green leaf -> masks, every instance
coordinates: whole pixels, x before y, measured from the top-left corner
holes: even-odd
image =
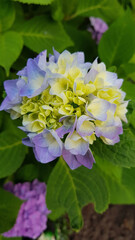
[[[88,17],[93,16],[103,18],[105,21],[110,22],[118,17],[123,11],[123,10],[121,6],[118,2],[117,0],[109,1],[111,0],[89,0],[81,1],[83,0],[78,0],[76,9],[73,14],[68,16],[66,19],[69,20],[74,18],[78,16],[83,16]]]
[[[112,146],[104,144],[101,140],[97,141],[93,144],[92,149],[94,152],[95,158],[96,160],[96,156],[111,162],[116,165],[123,167],[135,167],[135,137],[131,131],[129,130],[131,129],[125,129],[124,133],[123,134],[120,138],[120,142]]]
[[[18,136],[19,139],[22,140],[22,138],[26,137],[26,133],[18,128],[18,126],[20,126],[22,122],[21,119],[12,120],[10,117],[9,113],[8,113],[4,111],[3,110],[3,115],[4,121],[2,121],[2,129],[5,133],[5,131],[16,136]]]
[[[0,86],[2,86],[4,81],[6,78],[5,72],[3,68],[1,66],[0,68]]]
[[[130,101],[135,101],[135,84],[134,84],[128,80],[124,80],[122,87],[122,90],[126,92],[127,99],[132,100]]]
[[[17,181],[21,181],[26,182],[24,181],[29,181],[29,182],[34,180],[34,179],[38,178],[38,170],[36,166],[37,165],[31,164],[27,164],[23,166],[17,171],[17,173],[15,175],[15,179],[17,179]]]
[[[127,187],[132,194],[134,198],[134,202],[132,203],[135,203],[135,168],[131,168],[129,169],[125,169],[123,170],[122,179],[123,184]]]
[[[12,1],[17,1],[22,3],[33,4],[47,5],[52,3],[53,0],[14,0]]]
[[[54,209],[53,210],[48,216],[49,219],[53,221],[55,221],[59,218],[65,214],[65,209],[61,207],[60,208]]]
[[[17,215],[21,205],[23,203],[20,199],[16,197],[12,194],[7,191],[0,189],[0,233],[6,232],[7,231],[12,228],[16,220]]]
[[[72,0],[72,5],[71,3],[70,5],[68,0],[56,0],[54,1],[53,2],[51,6],[52,11],[52,15],[53,19],[57,20],[58,21],[62,20],[64,18],[66,19],[74,13],[74,10],[75,12],[78,4],[78,0]]]
[[[108,187],[110,198],[110,204],[130,204],[135,202],[134,198],[127,187],[122,183],[122,174],[123,168],[119,167],[99,156],[97,157],[96,155],[96,165],[98,166],[100,173],[102,173],[104,176],[106,180]]]
[[[23,42],[21,37],[18,33],[11,31],[9,31],[2,34],[0,34],[0,65],[4,67],[8,76],[9,72],[9,70],[12,65],[16,60],[19,56],[21,52],[23,46]]]
[[[10,133],[12,132],[5,131],[0,134],[0,178],[2,178],[8,176],[12,174],[19,168],[23,161],[26,153],[26,149],[27,149],[23,144],[22,146],[21,136]]]
[[[20,237],[14,237],[8,238],[10,237],[7,238],[1,235],[0,238],[0,240],[22,240],[22,238]]]
[[[133,0],[131,0],[131,1],[133,8],[134,10],[135,8],[135,1]]]
[[[131,11],[126,11],[124,15],[111,25],[108,31],[106,31],[101,39],[98,50],[99,50],[99,55],[101,59],[101,60],[105,62],[107,66],[115,65],[118,66],[122,64],[123,63],[127,63],[127,61],[131,58],[133,54],[135,49],[134,30],[135,25],[133,22],[132,16],[130,12]]]
[[[49,50],[48,51],[48,52],[52,52],[52,47],[55,47],[56,50],[61,51],[65,49],[67,47],[73,45],[73,44],[70,38],[66,33],[61,23],[58,23],[48,19],[47,17],[43,16],[37,16],[30,20],[23,23],[17,28],[16,29],[22,36],[24,40],[24,44],[28,47],[34,51],[39,53],[45,49]]]
[[[132,114],[130,116],[130,120],[129,120],[131,125],[135,128],[135,110],[133,110]]]
[[[36,178],[40,180],[38,181],[45,182],[47,184],[48,179],[54,166],[54,164],[55,163],[51,162],[47,164],[43,164],[36,161],[35,158],[33,159],[34,156],[29,153],[26,158],[25,161],[27,163],[29,158],[36,162],[32,163],[31,165],[31,163],[24,165],[18,169],[14,176],[15,181],[19,181],[23,182],[28,181],[32,181]]]
[[[15,19],[15,10],[14,5],[11,1],[5,0],[1,0],[0,3],[0,32],[2,32],[10,28],[12,25]]]
[[[126,79],[130,79],[134,84],[135,82],[135,63],[125,63],[127,64],[123,64],[119,67],[118,71],[118,75],[121,76]]]
[[[53,19],[57,21],[61,21],[64,17],[63,8],[61,7],[63,7],[61,3],[61,0],[56,0],[52,3],[51,8],[51,10]]]
[[[82,221],[81,210],[79,205],[79,201],[77,197],[76,189],[71,173],[64,160],[60,159],[58,163],[56,165],[51,174],[48,182],[47,191],[47,195],[46,199],[47,203],[49,209],[54,210],[58,209],[59,208],[64,207],[69,215],[72,227],[75,229],[80,229],[82,225]]]
[[[3,118],[3,112],[0,112],[0,129],[2,124]]]
[[[92,201],[95,205],[96,212],[102,212],[107,208],[109,199],[108,194],[108,190],[106,186],[106,183],[104,179],[100,174],[96,168],[96,167],[91,170],[87,169],[88,168],[81,167],[76,170],[70,170],[65,161],[61,158],[56,165],[52,172],[48,181],[47,190],[47,199],[46,197],[48,208],[55,212],[59,209],[64,209],[68,214],[70,219],[71,225],[74,229],[80,229],[82,223],[81,208],[88,203]]]
[[[88,61],[94,61],[97,56],[97,47],[95,41],[92,40],[91,35],[88,31],[83,31],[79,30],[75,27],[68,23],[67,22],[64,26],[66,31],[69,35],[74,43],[74,45],[73,46],[68,48],[70,52],[75,52],[79,50],[79,51],[83,51],[85,54],[85,60]]]
[[[84,167],[81,167],[73,171],[71,171],[71,174],[73,178],[77,190],[77,194],[79,201],[81,208],[90,202],[94,203],[96,212],[101,213],[105,211],[108,207],[109,197],[108,190],[106,182],[104,178],[100,173],[95,164],[92,169],[93,170],[90,170]]]

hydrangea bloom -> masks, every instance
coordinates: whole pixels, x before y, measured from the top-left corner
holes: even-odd
[[[104,32],[108,30],[108,26],[102,19],[93,17],[91,17],[89,18],[91,26],[91,27],[88,28],[88,32],[89,30],[92,34],[92,37],[96,42],[98,44]]]
[[[92,63],[85,63],[83,52],[72,53],[65,51],[60,54],[54,50],[54,55],[50,55],[48,62],[46,59],[46,51],[41,52],[35,59],[29,59],[25,68],[18,72],[19,78],[15,80],[7,80],[4,84],[5,90],[7,95],[2,104],[0,109],[10,112],[12,120],[21,116],[23,125],[21,129],[27,132],[27,138],[23,139],[24,144],[33,148],[36,158],[39,162],[46,163],[52,161],[62,155],[65,160],[72,170],[82,165],[92,169],[94,159],[89,147],[96,139],[96,137],[101,138],[105,144],[113,145],[119,141],[119,135],[123,133],[122,125],[122,121],[127,122],[126,116],[128,100],[124,102],[125,94],[120,88],[122,84],[123,80],[117,78],[117,74],[107,71],[104,63],[98,63],[97,59]]]
[[[45,201],[46,186],[45,183],[41,183],[36,178],[32,183],[28,182],[15,184],[14,186],[12,182],[9,182],[4,186],[5,190],[6,190],[12,193],[16,196],[23,200],[27,200],[21,205],[16,221],[16,222],[13,228],[7,232],[3,234],[3,236],[8,237],[23,237],[21,236],[32,238],[34,239],[38,237],[47,227],[47,216],[50,212],[47,208]]]

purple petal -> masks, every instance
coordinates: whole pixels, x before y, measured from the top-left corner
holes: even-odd
[[[111,106],[110,102],[107,101],[103,99],[97,98],[95,97],[88,106],[87,111],[90,117],[95,118],[97,120],[105,121],[107,118],[107,112]],[[89,107],[89,111],[88,109]],[[97,109],[99,110],[96,110]]]
[[[94,82],[95,79],[97,74],[98,74],[98,71],[92,68],[86,75],[84,80],[85,84],[89,83],[90,81],[93,82]]]
[[[97,137],[103,136],[104,137],[112,140],[113,139],[118,135],[122,134],[123,133],[123,129],[122,126],[111,126],[107,127],[108,126],[104,127],[96,127],[96,128],[95,132]]]
[[[78,155],[76,156],[78,161],[79,162],[83,165],[89,169],[91,169],[93,165],[93,164],[95,161],[91,151],[90,152],[90,148],[84,156],[82,155]]]
[[[102,19],[93,17],[90,17],[90,20],[91,24],[94,28],[95,32],[98,32],[103,33],[108,30],[108,26]]]
[[[77,120],[77,116],[72,116],[72,115],[70,116],[65,116],[60,118],[59,122],[62,122],[63,120],[63,126],[57,129],[56,131],[59,137],[62,138],[63,138],[64,135],[68,133],[70,133],[71,136],[74,131],[76,126]]]
[[[29,137],[25,137],[27,138],[22,139],[22,143],[27,146],[30,147],[34,147],[34,145],[31,141]]]
[[[57,131],[51,130],[50,131],[52,135],[55,139],[59,145],[62,151],[63,146],[62,142],[56,132]]]
[[[81,166],[81,163],[79,163],[75,155],[71,154],[68,150],[64,149],[62,153],[64,159],[70,168],[73,170]]]
[[[92,119],[88,117],[89,116],[83,115],[80,117],[79,118],[77,122],[77,125],[76,130],[79,134],[79,135],[83,137],[84,136],[88,136],[92,135],[93,131],[94,133],[95,128],[94,124],[92,122],[88,121]],[[83,126],[86,121],[87,126]]]
[[[44,148],[48,147],[48,140],[47,142],[45,137],[44,137],[46,133],[48,133],[45,129],[44,131],[44,135],[43,137],[43,133],[38,134],[34,137],[33,138],[32,140],[35,145],[43,148],[46,147]]]
[[[21,70],[17,72],[17,75],[20,76],[27,77],[27,66],[25,67]]]
[[[47,147],[45,148],[44,146],[44,148],[36,146],[34,148],[34,152],[37,160],[42,163],[47,163],[53,161],[56,157],[51,155],[50,152],[49,152]]]
[[[110,145],[114,145],[114,144],[119,142],[120,140],[119,136],[118,135],[116,136],[114,137],[116,138],[110,139],[103,137],[101,137],[102,141],[106,144]]]
[[[12,229],[11,229],[7,232],[3,234],[2,235],[6,237],[28,237],[34,239],[36,239],[47,227],[47,216],[50,212],[47,208],[45,201],[46,187],[45,183],[40,183],[36,178],[32,183],[28,182],[15,184],[14,186],[13,183],[10,189],[10,186],[5,186],[9,192],[11,192],[16,196],[25,201],[21,206],[17,217],[16,222]]]
[[[45,50],[41,52],[34,60],[37,64],[41,70],[45,70],[46,66],[47,51],[48,50]]]
[[[12,101],[16,100],[17,97],[18,99],[18,92],[17,85],[16,85],[18,80],[16,79],[14,80],[8,80],[4,82],[4,87],[7,94],[10,100]]]
[[[4,189],[12,193],[13,193],[13,191],[14,187],[13,182],[9,181],[11,182],[7,182],[4,186]]]
[[[63,144],[56,132],[53,130],[49,130],[45,129],[42,133],[38,134],[32,138],[32,141],[35,145],[35,151],[37,159],[41,162],[41,161],[45,163],[47,161],[46,158],[51,159],[48,161],[51,161],[55,159],[57,157],[61,156],[62,152]],[[40,150],[41,148],[41,154],[40,152],[39,148]]]
[[[0,111],[5,110],[11,109],[13,105],[12,104],[9,98],[7,96],[3,101],[0,107]]]
[[[116,87],[120,88],[121,87],[123,83],[123,79],[117,79],[116,83],[115,84]]]
[[[59,145],[57,141],[53,141],[53,143],[49,145],[48,150],[53,156],[57,157],[61,156],[62,152],[62,146]]]
[[[31,97],[35,96],[39,94],[44,90],[40,88],[42,87],[40,86],[42,86],[45,79],[45,72],[40,69],[33,59],[29,59],[27,63],[27,75],[28,79],[26,84],[20,91],[20,95],[23,96]]]
[[[81,154],[81,155],[85,155],[89,147],[89,143],[87,142],[82,138],[81,137],[79,134],[75,133],[74,133],[70,136],[68,135],[65,141],[65,145],[64,145],[66,150],[69,150],[72,154],[76,155]]]
[[[56,129],[56,132],[59,137],[62,138],[64,137],[64,135],[70,132],[68,128],[67,130],[64,125],[60,127],[61,128]]]
[[[54,57],[54,61],[57,62],[60,55],[60,53],[53,48]]]
[[[82,52],[77,52],[73,54],[73,57],[74,55],[77,60],[77,62],[83,64],[85,60],[84,53]]]

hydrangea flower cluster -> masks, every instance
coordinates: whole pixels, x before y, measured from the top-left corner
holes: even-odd
[[[41,52],[35,59],[28,59],[26,68],[18,72],[19,78],[14,80],[8,80],[4,82],[4,85],[7,96],[2,103],[1,109],[10,112],[12,119],[22,117],[22,125],[21,129],[27,133],[27,138],[22,140],[25,145],[33,147],[36,159],[43,163],[47,163],[62,155],[64,159],[72,170],[82,165],[90,169],[94,163],[94,159],[91,151],[89,147],[96,139],[96,137],[101,138],[105,144],[113,145],[119,141],[119,135],[123,133],[122,120],[127,122],[126,115],[128,101],[124,101],[125,93],[120,88],[122,84],[123,80],[117,78],[117,74],[112,72],[107,71],[104,63],[98,63],[96,59],[92,64],[84,61],[84,56],[83,52],[77,52],[72,54],[66,50],[60,54],[54,50],[54,55],[49,55],[49,59],[47,62],[46,51]]]
[[[91,27],[88,28],[88,31],[90,31],[92,35],[92,37],[96,42],[98,44],[104,32],[108,30],[108,26],[102,19],[93,17],[91,17],[89,18],[91,26]]]
[[[32,183],[28,182],[15,184],[15,185],[11,182],[9,182],[4,186],[5,190],[6,190],[12,193],[19,198],[26,201],[21,205],[16,221],[16,222],[13,228],[7,232],[3,234],[3,236],[8,237],[27,237],[35,239],[47,228],[47,216],[50,212],[47,208],[45,201],[46,186],[45,183],[41,183],[36,178]]]

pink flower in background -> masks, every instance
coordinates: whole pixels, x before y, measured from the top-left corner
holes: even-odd
[[[104,32],[108,30],[108,26],[102,19],[93,17],[91,17],[89,18],[91,26],[91,27],[88,28],[88,32],[89,30],[92,34],[92,37],[96,42],[98,44]]]
[[[12,229],[2,235],[5,237],[27,237],[35,239],[36,238],[47,228],[47,216],[50,212],[47,208],[45,201],[46,190],[46,186],[45,183],[41,183],[36,178],[32,183],[28,182],[15,184],[15,186],[12,182],[8,182],[8,183],[4,185],[5,190],[6,190],[12,193],[16,196],[23,200],[24,200],[24,202],[21,206],[17,217],[16,222]]]

